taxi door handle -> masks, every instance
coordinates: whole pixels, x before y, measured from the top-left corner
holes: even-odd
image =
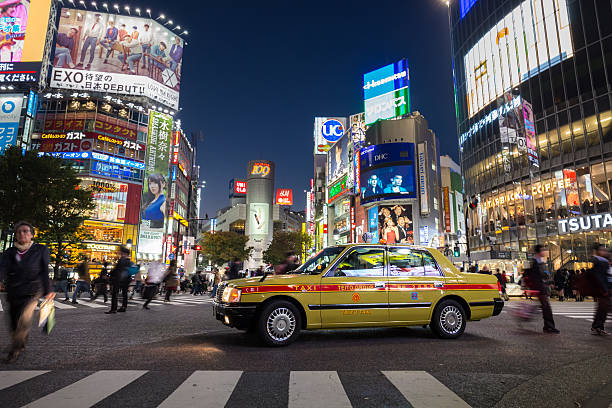
[[[384,288],[385,286],[385,282],[375,282],[375,288]]]

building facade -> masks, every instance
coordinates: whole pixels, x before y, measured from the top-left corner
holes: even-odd
[[[442,224],[441,223],[446,255],[455,262],[461,262],[465,260],[466,246],[465,223],[464,202],[463,181],[461,175],[460,167],[450,156],[444,155],[440,157],[441,200]]]
[[[535,243],[546,244],[550,250],[550,261],[552,269],[584,267],[590,255],[590,246],[596,242],[612,244],[612,217],[610,213],[610,192],[612,176],[612,115],[611,111],[612,51],[612,6],[609,1],[586,0],[455,0],[450,2],[449,15],[456,99],[457,125],[466,195],[479,201],[479,206],[469,212],[468,236],[474,258],[487,262],[504,262],[517,273]]]

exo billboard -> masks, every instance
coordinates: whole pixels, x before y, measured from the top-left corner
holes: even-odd
[[[517,86],[523,81],[573,55],[573,51],[566,0],[525,0],[504,17],[484,35],[477,42],[466,54],[464,59],[467,99],[469,118],[474,115],[506,91]]]
[[[314,154],[326,154],[330,147],[342,137],[346,128],[346,118],[336,117],[332,118],[322,117],[316,117],[314,124]]]
[[[409,87],[409,71],[406,58],[399,61],[388,65],[371,72],[364,74],[363,85],[365,116],[365,124],[369,125],[380,119],[388,119],[403,115],[410,111]]]
[[[162,255],[163,233],[168,211],[167,212],[166,200],[168,188],[168,180],[172,123],[172,117],[150,110],[149,115],[149,125],[144,178],[141,205],[141,217],[140,232],[138,244],[138,252],[158,255]]]
[[[340,138],[329,150],[327,159],[328,163],[327,168],[328,172],[327,177],[327,185],[331,185],[335,181],[347,173],[349,169],[349,133],[344,137]]]
[[[61,12],[53,62],[53,72],[51,78],[51,87],[75,89],[136,96],[145,96],[174,109],[178,109],[179,94],[183,48],[183,42],[180,37],[156,21],[148,18],[110,14],[101,12],[63,8]]]
[[[388,143],[384,144],[369,146],[360,151],[360,177],[361,203],[390,199],[405,198],[416,198],[415,163],[415,143]]]
[[[1,2],[0,9],[0,83],[10,83],[37,82],[39,75],[44,54],[46,36],[50,18],[50,12],[51,0],[6,0]]]

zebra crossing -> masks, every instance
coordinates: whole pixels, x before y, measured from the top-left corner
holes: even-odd
[[[468,404],[451,390],[426,371],[387,371],[363,373],[365,381],[359,381],[359,377],[352,377],[336,371],[289,371],[282,382],[276,381],[273,387],[253,392],[253,383],[249,384],[250,374],[262,374],[239,371],[223,371],[215,370],[172,374],[187,376],[170,389],[149,398],[147,405],[161,408],[182,407],[230,407],[235,405],[236,394],[248,393],[249,405],[254,407],[266,405],[266,394],[275,393],[277,398],[275,406],[294,408],[324,407],[329,408],[349,408],[362,405],[365,397],[368,406],[411,406],[415,408],[470,408]],[[126,395],[157,383],[161,379],[168,377],[169,372],[138,370],[103,370],[94,372],[83,372],[68,384],[50,385],[49,379],[60,377],[63,372],[49,371],[0,371],[0,399],[7,402],[6,407],[19,406],[31,408],[56,407],[71,408],[117,406],[117,395]],[[348,384],[356,378],[360,392],[355,393],[355,384]],[[372,375],[380,377],[380,381],[367,381]],[[42,389],[38,385],[46,384]]]
[[[553,315],[557,315],[566,317],[574,319],[580,319],[590,321],[592,321],[595,311],[596,307],[596,303],[588,302],[568,303],[570,302],[556,302],[551,304]]]
[[[156,307],[163,306],[167,307],[172,306],[184,307],[199,306],[206,304],[212,304],[213,300],[209,296],[173,295],[170,302],[164,302],[162,297],[153,300],[149,303],[149,307]],[[93,301],[89,300],[84,294],[75,305],[68,301],[61,300],[56,296],[55,303],[56,311],[94,308],[95,309],[102,309],[110,307],[110,294],[107,303],[100,297]],[[128,308],[141,308],[146,301],[139,297],[128,300]],[[5,300],[1,298],[0,305],[0,312],[5,311]],[[121,305],[121,297],[118,304]]]

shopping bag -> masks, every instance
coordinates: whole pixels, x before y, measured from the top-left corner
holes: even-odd
[[[53,299],[47,299],[43,301],[40,307],[39,320],[38,326],[42,328],[43,333],[48,334],[51,332],[55,324],[55,308]]]

